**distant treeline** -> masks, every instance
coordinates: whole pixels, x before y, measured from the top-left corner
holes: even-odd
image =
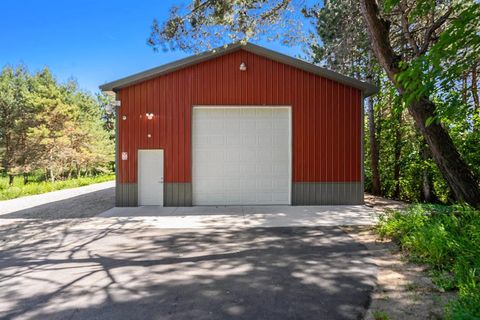
[[[0,72],[0,173],[9,175],[11,184],[16,176],[23,176],[26,181],[29,175],[40,172],[44,174],[45,179],[52,181],[96,173],[108,172],[112,170],[114,155],[114,138],[112,117],[107,111],[107,106],[112,100],[106,95],[96,95],[80,90],[76,82],[59,83],[47,68],[32,74],[23,66],[13,67],[7,66]]]

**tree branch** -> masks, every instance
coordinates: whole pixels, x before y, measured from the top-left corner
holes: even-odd
[[[362,14],[364,17],[367,28],[371,41],[373,50],[379,62],[385,70],[393,83],[397,83],[395,77],[400,71],[398,64],[400,58],[393,50],[389,37],[390,22],[383,19],[380,15],[378,6],[375,0],[360,0],[360,6]]]
[[[424,40],[421,48],[419,52],[419,56],[423,54],[428,50],[429,46],[433,39],[433,36],[436,30],[440,28],[446,21],[449,17],[453,11],[453,7],[451,7],[446,11],[447,12],[443,15],[436,21],[425,31]]]
[[[410,31],[409,27],[408,16],[408,12],[409,10],[405,7],[405,3],[403,1],[400,3],[401,15],[401,22],[403,33],[406,39],[412,48],[412,49],[417,57],[419,54],[419,47],[412,34]]]

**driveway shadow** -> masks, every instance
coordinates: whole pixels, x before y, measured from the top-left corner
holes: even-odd
[[[55,221],[44,221],[50,232],[46,234],[38,231],[38,221],[22,221],[16,232],[0,227],[0,233],[5,242],[0,254],[0,317],[8,319],[18,318],[43,319],[276,319],[360,319],[368,305],[376,274],[376,268],[370,261],[366,248],[335,227],[307,227],[255,228],[239,230],[173,230],[142,227],[124,229],[122,220],[110,220],[101,229],[69,228]]]
[[[48,220],[61,219],[84,218],[95,216],[115,206],[115,187],[96,191],[62,200],[56,201],[26,209],[13,212],[6,214],[0,215],[0,219],[37,219]]]

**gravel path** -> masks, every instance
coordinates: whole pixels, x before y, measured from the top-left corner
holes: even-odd
[[[115,194],[114,181],[107,182],[81,187],[56,191],[38,195],[28,196],[10,200],[0,201],[0,219],[17,218],[23,218],[30,219],[34,218],[41,219],[85,218],[86,217],[92,217],[110,208],[114,207],[115,199]]]

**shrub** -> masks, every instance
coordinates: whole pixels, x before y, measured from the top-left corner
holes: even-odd
[[[412,205],[404,211],[391,211],[382,216],[376,229],[380,236],[394,239],[413,261],[426,264],[431,267],[434,282],[445,290],[458,289],[458,299],[447,305],[447,316],[452,319],[480,319],[480,211],[461,205],[450,206],[428,205]]]

